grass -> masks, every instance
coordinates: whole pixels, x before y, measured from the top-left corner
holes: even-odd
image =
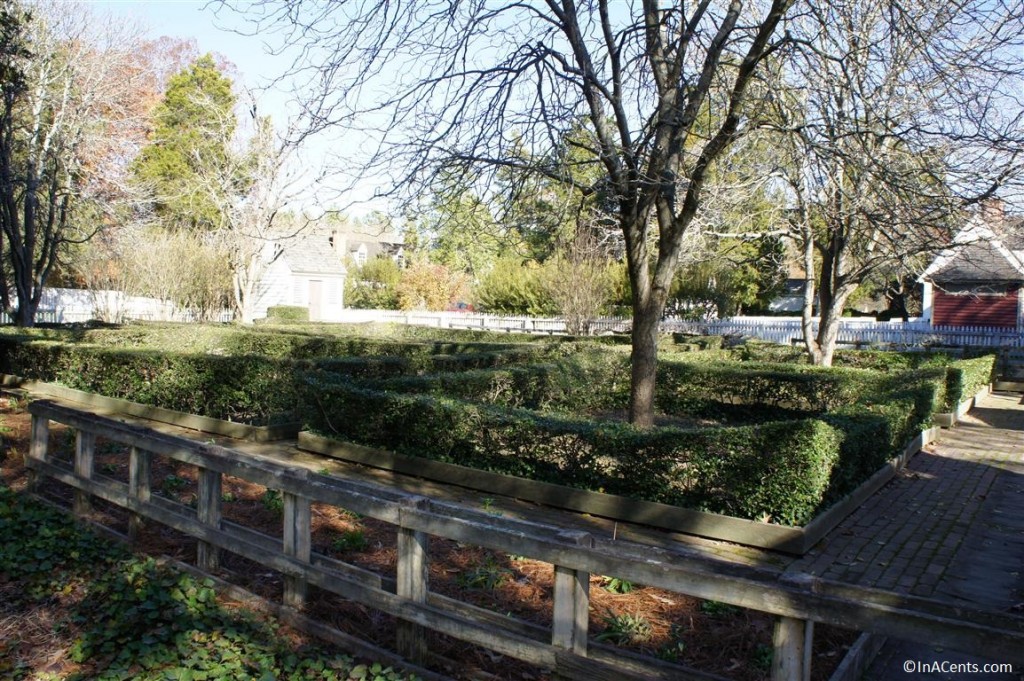
[[[134,556],[123,547],[87,531],[63,513],[15,493],[0,484],[0,679],[118,680],[122,679],[200,681],[247,679],[399,681],[410,677],[379,664],[360,664],[348,655],[317,646],[294,644],[275,623],[244,610],[224,607],[218,600],[211,580],[200,580],[148,558]],[[23,623],[45,620],[52,633],[41,641]]]

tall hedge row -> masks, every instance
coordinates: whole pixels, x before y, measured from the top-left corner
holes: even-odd
[[[458,355],[438,355],[363,357],[342,356],[323,359],[290,359],[260,355],[218,355],[101,347],[9,338],[0,338],[0,372],[50,382],[99,394],[230,421],[261,425],[296,420],[298,409],[297,373],[319,368],[357,380],[378,379],[412,373],[422,369],[453,371],[499,366],[515,361],[522,356],[516,353],[469,353]]]
[[[819,419],[769,423],[736,428],[686,430],[669,428],[639,430],[627,424],[589,421],[416,394],[402,394],[364,389],[321,373],[307,377],[306,426],[319,433],[414,456],[553,483],[748,518],[798,525],[810,519],[829,494],[839,460],[843,432]]]

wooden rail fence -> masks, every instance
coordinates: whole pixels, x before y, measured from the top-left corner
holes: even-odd
[[[956,606],[942,602],[735,564],[696,555],[683,559],[681,553],[489,514],[375,485],[320,474],[239,451],[158,432],[45,400],[32,402],[32,440],[27,460],[30,489],[37,490],[42,475],[64,483],[75,489],[74,512],[87,513],[93,496],[126,509],[133,515],[128,530],[134,535],[144,520],[156,521],[198,539],[198,566],[207,570],[217,566],[220,552],[226,549],[285,575],[284,604],[301,609],[309,584],[399,618],[396,646],[407,659],[420,662],[426,653],[426,631],[433,630],[554,671],[559,676],[575,679],[706,679],[718,677],[599,644],[588,638],[589,574],[612,575],[637,583],[776,615],[772,679],[809,679],[810,643],[817,622],[965,651],[1001,662],[1024,663],[1024,617]],[[543,628],[430,592],[428,579],[429,543],[433,536],[552,563],[555,575],[552,626]],[[398,534],[397,569],[394,580],[311,551],[311,503],[333,505],[393,524]],[[282,534],[275,538],[224,520],[221,515],[221,479],[225,474],[282,492],[284,503]],[[150,462],[154,454],[197,467],[200,476],[196,509],[150,493]],[[130,446],[128,484],[100,475],[93,469],[96,437]],[[77,432],[73,466],[54,459],[48,451],[50,422],[63,423]]]

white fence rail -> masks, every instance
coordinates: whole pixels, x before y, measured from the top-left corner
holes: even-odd
[[[886,322],[865,321],[850,319],[842,322],[838,338],[839,346],[912,348],[932,346],[1024,347],[1024,334],[1014,329],[991,327],[967,327],[933,326],[926,320]],[[663,330],[704,335],[744,335],[782,344],[802,343],[803,333],[800,319],[770,318],[735,318],[703,322],[668,321],[663,323]],[[817,323],[813,327],[817,332]]]
[[[1013,329],[982,327],[935,327],[927,319],[913,319],[909,321],[878,322],[873,319],[842,319],[839,337],[840,346],[876,346],[899,347],[950,346],[1024,347],[1024,334]],[[384,310],[344,310],[343,322],[351,323],[388,322],[444,328],[474,329],[509,332],[561,334],[567,332],[564,320],[557,318],[536,318],[461,312],[408,312]],[[737,317],[728,319],[701,321],[663,320],[660,327],[663,333],[676,332],[700,335],[742,335],[787,345],[802,342],[803,334],[801,319],[794,317]],[[592,333],[628,332],[632,326],[629,318],[608,317],[591,320]]]
[[[878,346],[902,348],[943,346],[1024,347],[1024,333],[1014,329],[982,327],[934,327],[926,320],[879,322],[869,319],[843,319],[838,339],[841,346]],[[136,320],[192,322],[204,321],[196,311],[179,309],[168,303],[152,299],[123,296],[115,292],[93,292],[70,289],[46,289],[35,321],[43,323],[61,323],[82,322],[97,318],[112,321]],[[566,323],[562,318],[491,315],[472,312],[452,311],[442,312],[345,309],[340,321],[350,323],[385,322],[427,326],[437,328],[470,329],[535,334],[566,334]],[[661,332],[677,332],[701,335],[742,335],[787,345],[802,342],[803,333],[800,319],[796,317],[736,317],[719,320],[689,321],[668,318],[661,323]],[[591,334],[628,333],[631,328],[631,319],[623,317],[602,317],[590,321]],[[231,311],[222,311],[214,321],[232,321]],[[0,323],[12,323],[7,314],[0,314]]]
[[[488,330],[515,333],[566,334],[566,324],[564,319],[553,317],[535,317],[492,315],[471,312],[451,311],[441,312],[345,309],[341,321],[347,323],[389,322],[443,328]],[[590,320],[591,333],[628,332],[631,327],[631,319],[616,317],[605,317]]]
[[[222,310],[211,319],[194,310],[182,309],[167,301],[135,296],[129,296],[117,291],[94,291],[78,289],[45,288],[35,316],[36,323],[75,323],[96,319],[117,323],[130,320],[189,322],[210,321],[228,322],[234,318],[231,310]],[[0,323],[8,324],[13,322],[8,314],[0,312]]]

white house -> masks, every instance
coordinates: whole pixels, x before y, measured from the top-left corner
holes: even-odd
[[[271,262],[262,278],[254,312],[254,318],[267,317],[267,309],[272,306],[299,306],[309,308],[309,321],[340,321],[342,317],[344,286],[346,270],[328,235],[309,233],[278,242],[268,242],[264,258]]]

